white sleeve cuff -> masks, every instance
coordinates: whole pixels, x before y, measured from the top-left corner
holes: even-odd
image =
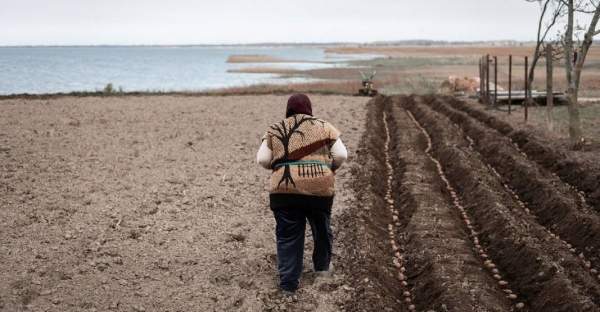
[[[333,159],[333,168],[334,170],[338,168],[347,160],[348,156],[348,152],[341,139],[338,139],[334,144],[331,149],[330,151]]]
[[[272,152],[269,148],[267,144],[266,140],[263,140],[256,157],[257,161],[257,163],[261,166],[266,169],[270,169],[272,158]]]

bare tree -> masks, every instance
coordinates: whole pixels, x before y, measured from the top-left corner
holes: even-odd
[[[546,111],[546,125],[550,131],[554,130],[554,121],[553,110],[554,102],[553,104],[554,99],[553,90],[553,61],[554,57],[553,52],[553,44],[546,44],[546,68],[547,72],[546,75],[547,85],[546,90],[547,94]]]
[[[563,1],[551,0],[525,0],[529,2],[538,2],[541,7],[541,11],[538,23],[536,43],[531,63],[528,74],[528,90],[529,94],[528,99],[532,98],[533,83],[535,79],[535,69],[539,60],[544,54],[545,46],[548,36],[553,28],[557,23],[562,15],[564,16],[565,7]]]
[[[525,0],[529,2],[539,2],[542,7],[542,12],[539,19],[537,41],[533,59],[534,63],[528,75],[531,91],[531,83],[533,82],[535,65],[542,54],[541,52],[544,46],[544,42],[551,28],[558,24],[565,25],[563,34],[555,46],[555,54],[560,53],[564,59],[566,79],[568,84],[567,95],[569,118],[569,136],[574,146],[579,145],[583,140],[579,110],[578,97],[581,80],[581,76],[586,57],[593,42],[593,38],[600,33],[597,27],[600,17],[600,0]],[[583,17],[584,25],[578,24],[577,17]],[[583,34],[583,40],[576,39]],[[550,22],[544,24],[545,20]]]
[[[594,36],[600,34],[600,30],[596,29],[600,16],[600,3],[597,1],[587,0],[583,3],[572,0],[559,0],[567,6],[567,21],[564,39],[564,49],[565,53],[564,57],[566,73],[566,77],[568,85],[567,94],[569,118],[569,135],[572,143],[576,145],[583,142],[578,100],[578,96],[583,68],[587,55],[592,44]],[[585,32],[582,42],[574,40],[574,32],[576,25],[575,16],[576,12],[588,14],[593,14],[588,25],[581,28]]]

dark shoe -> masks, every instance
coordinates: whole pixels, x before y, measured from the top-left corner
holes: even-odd
[[[330,264],[329,269],[330,270],[322,271],[315,271],[314,274],[317,279],[330,279],[332,278],[334,273],[333,274],[334,269],[332,264]]]
[[[295,295],[296,293],[295,291],[291,291],[282,289],[280,289],[280,292],[282,296],[287,297],[291,297]]]

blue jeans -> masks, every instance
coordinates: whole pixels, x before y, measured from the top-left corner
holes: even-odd
[[[322,197],[286,194],[271,194],[271,205],[276,221],[276,233],[278,268],[280,280],[280,288],[287,291],[296,291],[303,268],[303,256],[306,221],[308,220],[313,234],[314,246],[312,259],[315,271],[325,271],[329,270],[332,252],[333,235],[330,227],[331,209],[334,197]]]

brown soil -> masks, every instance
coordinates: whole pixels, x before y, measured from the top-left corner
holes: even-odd
[[[579,191],[583,193],[590,206],[600,213],[600,165],[597,160],[597,154],[593,152],[586,153],[571,150],[567,144],[557,144],[556,139],[549,138],[539,131],[533,131],[525,127],[514,127],[509,123],[493,116],[472,104],[449,98],[448,103],[455,109],[463,111],[492,128],[509,137],[530,158],[545,168],[558,175],[563,181],[572,185]]]
[[[507,155],[488,153],[483,149],[494,144],[468,132],[464,133],[449,119],[422,104],[407,105],[418,119],[433,135],[435,153],[442,163],[451,181],[455,184],[473,217],[485,247],[491,258],[505,274],[508,281],[527,302],[528,306],[534,311],[591,311],[597,309],[600,288],[595,275],[591,273],[575,252],[570,251],[567,244],[556,238],[555,234],[539,223],[545,214],[555,216],[551,211],[535,211],[540,220],[528,214],[526,209],[534,210],[525,197],[527,205],[519,203],[518,197],[511,196],[511,189],[503,185],[504,180],[519,176],[515,171],[504,171],[494,159],[502,158],[508,164]],[[561,237],[578,236],[578,224],[566,221],[562,228],[570,227]],[[516,193],[520,195],[532,191],[532,185],[515,185]],[[538,201],[551,200],[536,193]],[[497,169],[501,176],[496,176],[495,170],[489,169],[487,164]],[[470,145],[465,133],[473,138],[474,143]],[[550,184],[542,178],[539,184],[544,185]],[[498,141],[497,146],[505,146],[505,142]],[[534,163],[527,166],[535,167]]]
[[[541,311],[597,311],[600,304],[600,286],[597,274],[598,264],[593,249],[598,231],[595,213],[583,213],[586,209],[582,202],[573,201],[574,194],[564,182],[548,173],[532,160],[522,159],[519,168],[506,169],[494,160],[523,157],[516,148],[504,150],[496,156],[481,146],[494,146],[486,134],[470,133],[465,125],[467,121],[446,117],[440,105],[448,106],[443,98],[379,97],[369,103],[366,132],[360,149],[360,166],[354,170],[357,203],[341,221],[348,230],[341,239],[355,242],[355,249],[345,249],[344,266],[356,288],[351,301],[345,307],[349,311],[388,310],[408,311],[412,303],[418,311],[505,311],[518,310]],[[394,209],[400,213],[396,223],[385,202],[386,155],[382,152],[386,124],[392,135],[390,157],[395,174],[392,185]],[[520,180],[516,170],[534,170],[537,184],[529,185],[510,182]],[[388,238],[387,228],[396,228],[395,239],[402,262],[397,263]],[[432,142],[430,156],[442,166],[439,172],[427,156],[427,138],[417,129],[421,125]],[[535,188],[545,188],[553,194],[536,194]],[[413,124],[404,109],[413,113],[418,124]],[[584,226],[573,222],[576,217],[583,221]],[[398,268],[403,269],[404,276],[399,279]],[[526,194],[531,192],[535,193],[536,201]],[[512,145],[494,137],[502,145]],[[470,123],[477,123],[473,118],[466,117]],[[464,207],[462,216],[456,207]],[[557,215],[561,209],[568,212]]]
[[[370,129],[364,133],[359,148],[356,152],[358,165],[352,168],[352,172],[355,178],[352,185],[356,198],[355,204],[343,214],[340,220],[340,227],[347,230],[341,233],[340,239],[352,245],[343,251],[341,258],[344,271],[348,271],[349,284],[353,287],[351,301],[346,303],[344,307],[344,311],[380,311],[398,306],[401,302],[402,294],[391,259],[393,255],[387,236],[387,226],[391,218],[385,206],[385,178],[384,153],[380,152],[386,139],[381,135],[385,130],[381,119],[382,105],[374,105],[375,101],[370,101],[367,105],[368,109],[366,126]]]
[[[20,98],[0,101],[0,279],[0,311],[461,311],[600,311],[600,213],[593,209],[593,193],[572,182],[554,165],[544,162],[556,152],[533,134],[467,108],[462,102],[446,97],[377,97],[366,104],[366,98],[312,95],[316,115],[334,123],[342,132],[351,154],[348,164],[338,172],[333,224],[336,237],[333,279],[317,279],[310,272],[310,237],[307,244],[301,289],[296,297],[281,297],[276,290],[274,220],[268,208],[266,186],[268,173],[255,165],[253,157],[264,128],[280,118],[287,96],[192,97],[179,96],[125,97],[64,97],[42,100]]]
[[[283,115],[287,96],[184,97],[180,96],[59,98],[47,100],[16,99],[0,101],[0,280],[0,311],[258,311],[273,310],[336,311],[350,294],[344,273],[340,269],[332,280],[321,282],[311,276],[310,244],[306,256],[306,270],[297,299],[283,300],[276,293],[274,220],[268,207],[267,188],[268,172],[257,167],[254,157],[264,130]],[[334,206],[334,228],[339,233],[338,216],[354,204],[354,195],[349,185],[359,139],[363,131],[366,98],[311,95],[316,115],[330,121],[342,131],[344,140],[350,151],[350,162],[337,173],[337,194]],[[336,239],[336,253],[345,248],[341,240]],[[341,260],[336,254],[334,264]]]
[[[405,227],[399,234],[405,247],[404,253],[407,259],[407,277],[412,280],[410,284],[416,296],[415,300],[421,303],[420,310],[430,310],[443,311],[444,307],[450,311],[507,311],[511,304],[491,275],[482,270],[481,261],[473,251],[474,245],[467,232],[457,209],[452,206],[450,198],[433,162],[426,156],[427,141],[411,121],[409,114],[391,100],[386,107],[391,114],[390,120],[393,136],[393,154],[397,160],[395,166],[401,170],[396,171],[401,178],[396,180],[395,197]]]
[[[503,182],[508,184],[529,206],[539,219],[540,223],[553,230],[568,242],[587,254],[592,262],[598,262],[600,258],[600,215],[593,211],[576,190],[563,182],[556,176],[535,162],[529,159],[514,146],[509,139],[486,127],[462,112],[454,110],[441,101],[434,100],[430,104],[451,119],[461,125],[467,134],[472,137],[475,142],[475,149],[487,158],[487,162],[495,168],[503,177]]]

